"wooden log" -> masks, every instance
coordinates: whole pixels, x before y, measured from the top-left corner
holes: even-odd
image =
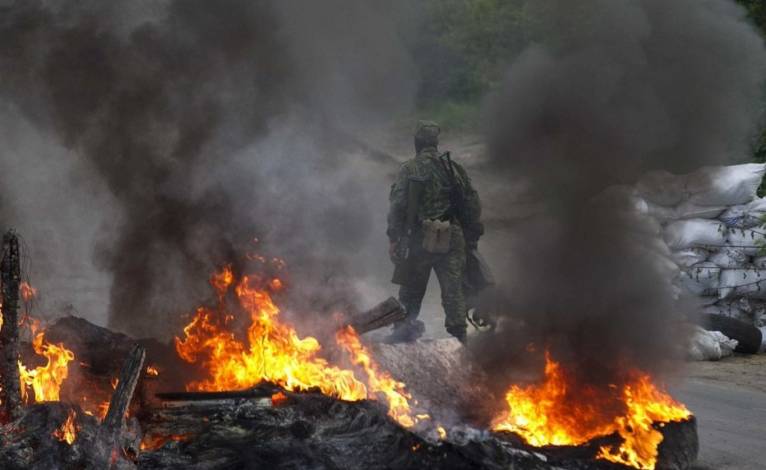
[[[146,354],[145,348],[139,345],[135,345],[129,354],[120,373],[119,381],[110,401],[109,409],[102,424],[105,428],[116,432],[120,430],[138,381],[143,373]]]
[[[345,324],[353,327],[356,332],[360,335],[392,324],[397,321],[403,320],[406,316],[406,311],[401,303],[395,297],[389,297],[388,299],[380,303],[374,307],[364,312],[355,315]]]
[[[275,393],[283,389],[270,384],[260,384],[257,386],[248,390],[234,391],[204,392],[165,392],[157,393],[156,397],[166,401],[195,401],[218,400],[244,399],[270,397]]]
[[[15,419],[21,415],[22,407],[19,372],[18,368],[19,354],[19,322],[18,317],[19,301],[20,269],[19,246],[18,239],[14,231],[10,230],[3,236],[3,256],[0,265],[0,275],[2,302],[2,324],[0,331],[0,404],[0,419],[4,420]]]
[[[143,366],[145,361],[146,353],[144,346],[136,344],[131,350],[121,370],[118,383],[112,395],[107,413],[94,438],[93,447],[87,457],[86,468],[100,468],[106,469],[121,468],[116,464],[124,458],[122,437],[126,413],[133,396],[136,386],[144,370]]]

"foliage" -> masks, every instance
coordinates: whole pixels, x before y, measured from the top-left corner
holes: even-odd
[[[421,20],[410,42],[411,51],[416,60],[421,82],[418,98],[419,114],[437,120],[446,127],[459,128],[470,127],[475,123],[481,98],[502,78],[507,66],[526,41],[523,28],[525,0],[421,0],[413,3],[414,12]]]
[[[749,19],[758,27],[762,35],[766,35],[766,3],[762,0],[737,0],[738,3],[744,7],[747,11]],[[766,162],[766,117],[763,117],[761,125],[761,132],[754,141],[752,146],[753,152],[753,157],[754,161],[762,163]],[[764,182],[759,189],[759,196],[766,196],[766,182]]]

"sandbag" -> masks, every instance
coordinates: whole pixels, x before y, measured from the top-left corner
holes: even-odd
[[[707,219],[714,219],[719,217],[727,208],[723,206],[698,206],[694,204],[686,202],[674,207],[661,206],[650,202],[645,202],[646,213],[661,222],[667,222],[684,219],[698,218]]]
[[[765,248],[766,250],[766,234],[763,230],[743,229],[728,229],[726,239],[728,245],[739,249],[749,256],[756,256],[762,253]]]
[[[758,328],[762,335],[762,343],[761,348],[759,352],[766,352],[766,326],[761,326],[763,327]]]
[[[726,206],[744,204],[756,198],[756,193],[766,172],[766,164],[753,163],[747,164],[719,167],[706,167],[688,175],[686,179],[686,190],[691,196],[687,201],[701,206]]]
[[[711,262],[722,268],[745,268],[750,259],[743,249],[726,246],[711,254],[708,259]]]
[[[745,297],[759,299],[766,299],[766,270],[756,269],[722,269],[719,278],[719,299],[727,299],[737,297]]]
[[[701,248],[690,248],[678,251],[672,253],[672,258],[680,268],[688,268],[694,265],[708,260],[710,253],[708,250]]]
[[[766,198],[759,198],[747,204],[734,206],[727,208],[718,218],[730,228],[748,229],[756,227],[764,224],[764,217],[766,217]]]
[[[680,273],[680,284],[686,289],[696,295],[701,296],[706,296],[715,295],[719,290],[720,282],[721,268],[710,262],[705,262],[696,264]]]
[[[636,186],[637,191],[646,201],[660,206],[671,207],[681,203],[685,196],[684,189],[685,184],[683,176],[679,176],[663,170],[659,170],[646,173],[638,182]]]
[[[703,218],[704,219],[714,219],[718,217],[726,210],[726,206],[701,206],[688,201],[677,206],[675,210],[677,219]]]
[[[762,257],[757,257],[753,259],[752,263],[753,267],[760,269],[766,269],[766,256],[760,256]]]
[[[709,331],[697,326],[690,340],[689,349],[689,355],[690,359],[698,361],[715,361],[732,354],[737,345],[737,341],[730,339],[720,332],[716,331]]]
[[[674,251],[682,250],[694,247],[712,247],[723,246],[727,236],[727,231],[723,223],[715,220],[701,219],[689,219],[673,222],[667,225],[664,230],[663,237],[669,248]]]

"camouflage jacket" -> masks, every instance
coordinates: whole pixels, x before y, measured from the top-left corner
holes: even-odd
[[[423,181],[424,185],[418,210],[416,228],[419,228],[423,220],[441,218],[454,210],[450,203],[451,182],[447,171],[439,159],[439,153],[436,148],[430,147],[421,150],[415,158],[409,160],[403,164],[396,179],[391,188],[387,235],[392,242],[396,242],[404,235],[407,215],[408,187],[410,181]],[[483,226],[480,221],[481,206],[478,194],[474,189],[467,174],[461,165],[453,161],[456,179],[463,189],[464,198],[463,211],[461,219],[466,240],[470,243],[476,242],[483,233]]]

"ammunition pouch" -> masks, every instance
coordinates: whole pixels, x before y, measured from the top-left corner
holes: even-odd
[[[451,232],[450,228],[451,226],[450,221],[437,220],[424,220],[422,226],[423,238],[422,247],[425,252],[435,254],[444,254],[449,252],[450,248]]]

